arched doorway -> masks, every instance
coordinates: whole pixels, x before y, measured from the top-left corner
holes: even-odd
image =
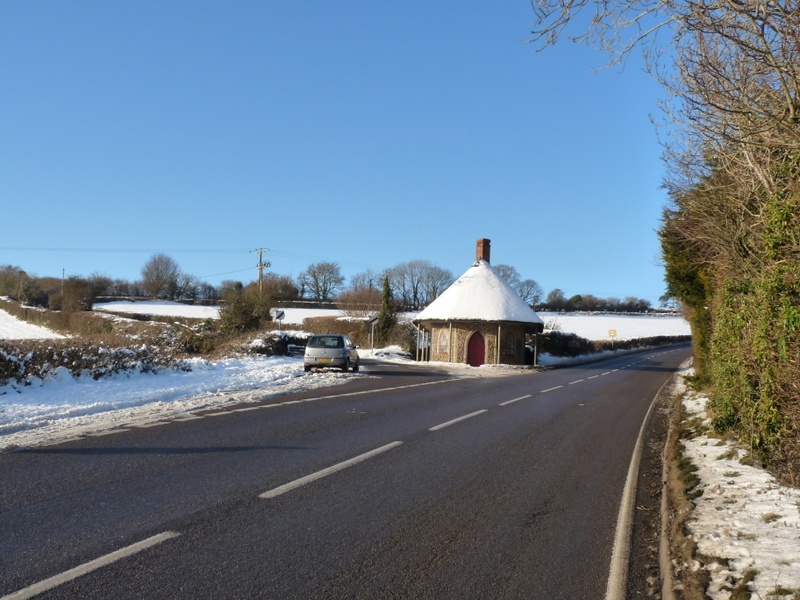
[[[481,366],[485,361],[485,342],[484,337],[481,333],[476,331],[469,338],[467,346],[467,363],[471,366]]]

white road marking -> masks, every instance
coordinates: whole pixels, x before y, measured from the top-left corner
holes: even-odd
[[[429,431],[437,431],[454,424],[459,422],[473,417],[489,411],[487,409],[483,409],[457,418],[430,428]]]
[[[605,376],[611,373],[611,371],[609,371],[602,373],[601,376]]]
[[[339,471],[363,461],[401,445],[404,442],[396,441],[332,466],[260,494],[259,498],[270,499]]]
[[[593,375],[595,376],[591,376],[586,379],[589,380],[594,379],[599,377],[599,375]]]
[[[580,380],[573,381],[568,384],[568,385],[572,385],[585,381],[584,379],[578,379]]]
[[[530,398],[532,396],[529,394],[524,396],[523,396],[510,400],[500,403],[499,406],[505,406],[524,399]]]
[[[180,533],[167,531],[156,535],[96,559],[52,577],[0,598],[0,600],[22,600],[31,598],[100,568],[142,551],[178,536]]]
[[[563,385],[559,385],[559,386],[552,387],[547,389],[541,390],[540,393],[544,393],[559,389],[564,387]]]
[[[661,387],[653,399],[641,424],[629,466],[618,514],[613,546],[605,600],[626,600],[626,588],[631,546],[631,539],[634,516],[638,474],[642,455],[646,430],[657,400],[670,380],[668,379]]]

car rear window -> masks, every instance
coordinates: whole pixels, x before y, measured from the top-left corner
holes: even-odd
[[[315,336],[310,338],[308,343],[309,347],[316,348],[342,348],[344,345],[341,337],[337,336]]]

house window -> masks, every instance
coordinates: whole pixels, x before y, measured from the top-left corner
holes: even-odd
[[[437,342],[437,349],[438,353],[448,353],[448,334],[447,330],[443,329],[439,331]]]
[[[515,341],[514,337],[512,333],[508,333],[505,338],[504,351],[506,355],[515,355]]]

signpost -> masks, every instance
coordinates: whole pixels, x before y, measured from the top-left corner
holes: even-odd
[[[371,348],[371,352],[374,356],[374,330],[376,323],[377,325],[378,317],[376,316],[369,318],[368,324],[370,331]]]
[[[285,317],[285,312],[282,310],[277,309],[273,309],[273,319],[279,322],[279,330],[281,330],[281,323],[282,321]]]
[[[617,330],[615,329],[608,329],[608,334],[611,339],[612,343],[612,350],[615,350],[614,345],[614,341],[617,336]]]

